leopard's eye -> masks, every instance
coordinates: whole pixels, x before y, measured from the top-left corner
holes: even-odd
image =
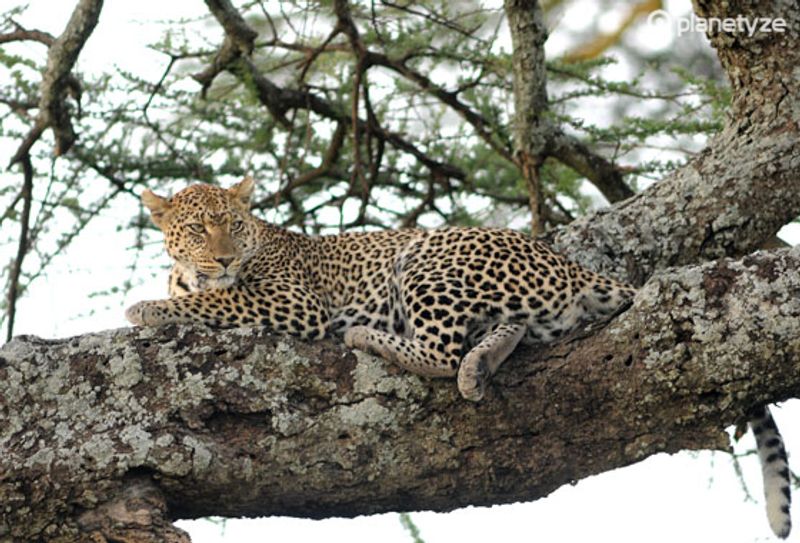
[[[231,223],[231,230],[234,231],[238,231],[242,229],[244,225],[244,222],[240,220],[236,220]]]
[[[188,229],[197,234],[201,234],[205,233],[205,228],[203,224],[197,223],[191,223],[186,225]]]

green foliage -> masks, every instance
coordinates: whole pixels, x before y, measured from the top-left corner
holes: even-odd
[[[724,122],[724,113],[730,105],[730,91],[726,84],[714,78],[693,75],[676,63],[671,63],[666,70],[660,62],[648,63],[645,69],[629,80],[609,80],[602,75],[603,70],[616,65],[618,60],[610,57],[603,57],[594,60],[570,64],[555,61],[548,63],[548,72],[551,76],[550,86],[553,117],[557,123],[571,127],[593,148],[613,150],[612,160],[621,163],[630,162],[628,170],[637,176],[628,176],[628,182],[634,187],[644,178],[654,174],[663,174],[683,164],[693,151],[699,150],[707,138],[721,129]],[[573,113],[586,111],[580,106],[588,101],[595,104],[602,104],[611,112],[619,102],[638,113],[633,115],[621,114],[611,115],[610,122],[594,123]],[[642,159],[643,149],[652,149],[670,152],[671,158],[663,159],[652,158]],[[651,81],[654,74],[659,74],[656,85]]]

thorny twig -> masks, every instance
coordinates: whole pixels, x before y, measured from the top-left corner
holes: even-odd
[[[23,184],[21,195],[23,202],[23,208],[20,220],[20,238],[18,244],[17,253],[10,274],[7,297],[7,330],[6,341],[10,341],[13,336],[13,331],[16,313],[16,303],[19,296],[19,281],[22,269],[22,265],[29,248],[29,226],[32,203],[33,181],[33,170],[30,155],[26,154],[19,160],[23,170]]]

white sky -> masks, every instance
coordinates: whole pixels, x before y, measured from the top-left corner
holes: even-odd
[[[574,486],[567,486],[536,502],[488,508],[467,508],[447,514],[419,513],[412,514],[426,543],[482,543],[499,538],[505,542],[562,542],[614,540],[620,542],[724,541],[734,543],[774,540],[763,512],[759,466],[754,456],[742,459],[746,482],[758,503],[747,501],[727,455],[704,452],[695,454],[659,455],[631,467],[583,480]],[[127,325],[122,316],[124,306],[141,299],[165,296],[166,275],[137,288],[123,301],[113,297],[91,298],[91,293],[114,284],[121,277],[129,278],[127,243],[120,247],[117,235],[110,244],[102,234],[119,226],[120,217],[130,217],[134,199],[121,199],[96,221],[54,265],[48,277],[36,285],[31,295],[20,302],[16,332],[59,337]],[[141,0],[137,1],[107,0],[99,25],[80,58],[80,69],[101,71],[115,64],[157,80],[166,59],[144,47],[159,38],[163,27],[152,22],[154,12],[160,20],[204,14],[206,6],[198,0]],[[178,523],[190,532],[195,543],[285,541],[373,542],[379,536],[383,543],[411,542],[394,513],[350,520],[334,519],[319,521],[279,518],[243,521],[229,520],[224,528],[204,520]],[[71,1],[29,0],[30,10],[19,21],[27,26],[60,34],[75,2]],[[800,429],[789,423],[797,418],[797,401],[775,413],[789,450],[800,450]],[[648,39],[655,46],[668,46],[670,37],[661,30],[652,32]],[[152,252],[154,272],[168,261],[157,246]],[[796,243],[800,236],[800,227],[794,225],[784,230],[784,238]],[[681,14],[689,10],[687,2],[668,2],[669,9]],[[1,171],[0,184],[16,183],[18,174]],[[749,434],[738,449],[745,450],[754,447]],[[788,541],[800,541],[800,529],[796,530]],[[582,16],[568,11],[564,19]],[[29,44],[30,49],[40,50],[41,45]]]

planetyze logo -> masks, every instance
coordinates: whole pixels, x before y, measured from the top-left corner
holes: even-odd
[[[677,17],[673,16],[665,10],[661,9],[651,12],[647,19],[648,24],[655,25],[665,24],[677,30],[677,37],[689,32],[700,32],[704,33],[711,32],[741,33],[751,37],[757,33],[785,32],[787,25],[786,19],[780,18],[772,18],[762,17],[748,18],[742,15],[736,17],[722,18],[713,17],[709,18],[697,17],[693,12],[689,16]]]

